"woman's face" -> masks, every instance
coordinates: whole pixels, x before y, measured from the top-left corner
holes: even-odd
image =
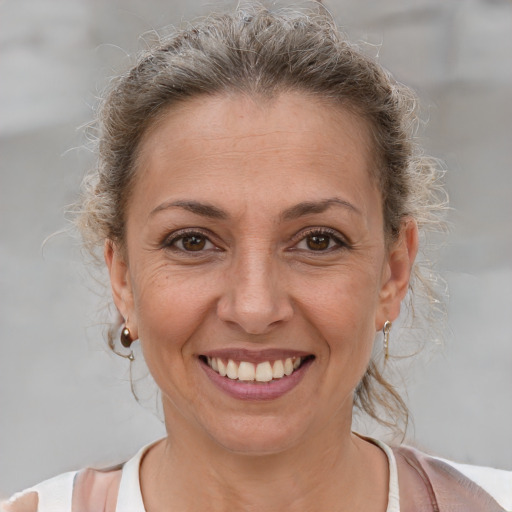
[[[389,248],[385,245],[381,196],[372,174],[370,139],[365,121],[347,111],[321,103],[305,95],[288,93],[262,103],[243,96],[223,96],[193,99],[168,113],[144,138],[138,162],[138,176],[130,195],[126,215],[126,253],[107,243],[106,251],[115,301],[134,337],[139,337],[147,364],[162,393],[167,426],[238,452],[274,453],[333,431],[349,431],[354,391],[368,364],[375,335],[387,319],[395,320],[406,289],[415,249],[415,223],[408,223],[401,241]]]

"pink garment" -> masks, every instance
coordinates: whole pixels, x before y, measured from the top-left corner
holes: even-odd
[[[90,469],[84,469],[77,474],[74,484],[72,506],[72,512],[116,512],[117,499],[122,473],[122,466],[109,471],[101,471]]]
[[[397,464],[400,495],[400,512],[507,512],[490,495],[474,482],[445,462],[431,457],[413,448],[405,446],[401,446],[393,449]]]

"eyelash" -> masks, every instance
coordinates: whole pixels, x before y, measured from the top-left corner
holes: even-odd
[[[162,244],[161,244],[163,248],[173,250],[177,252],[184,253],[192,255],[197,252],[197,257],[204,253],[203,249],[196,251],[189,251],[182,248],[176,247],[177,242],[182,241],[186,238],[191,238],[195,236],[204,239],[206,243],[210,243],[216,250],[220,250],[211,240],[211,234],[202,231],[197,229],[191,230],[180,230],[165,238]]]
[[[337,250],[349,248],[349,244],[340,236],[338,232],[330,228],[311,228],[294,236],[291,241],[297,241],[291,250],[301,250],[312,253],[323,254]],[[200,230],[195,229],[193,230],[180,230],[174,233],[170,236],[164,239],[162,246],[164,248],[191,255],[195,253],[199,256],[207,250],[212,250],[202,248],[198,251],[188,250],[176,247],[176,245],[179,241],[196,236],[205,240],[205,244],[211,243],[215,250],[221,250],[210,239],[211,235]],[[336,245],[325,249],[316,250],[312,249],[302,249],[298,247],[299,244],[307,241],[308,237],[314,236],[326,236],[330,238],[329,245],[332,240]]]
[[[311,253],[324,254],[334,251],[349,248],[349,245],[336,230],[329,228],[314,227],[302,232],[295,236],[294,239],[298,241],[292,250],[304,250]],[[335,246],[325,249],[316,251],[312,249],[301,249],[296,246],[303,242],[307,242],[308,237],[312,237],[313,236],[325,236],[329,237],[331,241],[335,243]]]

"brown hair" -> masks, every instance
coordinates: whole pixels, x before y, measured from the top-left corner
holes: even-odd
[[[382,67],[347,40],[324,11],[270,11],[257,3],[225,14],[215,14],[159,40],[155,46],[141,55],[135,65],[125,74],[113,80],[98,110],[98,165],[85,179],[78,223],[86,246],[92,253],[108,239],[123,246],[126,203],[136,170],[137,150],[146,131],[173,105],[201,95],[240,93],[258,97],[272,97],[285,91],[298,91],[348,108],[364,118],[371,128],[377,165],[374,173],[382,192],[385,230],[388,240],[398,236],[404,217],[413,216],[422,232],[436,231],[442,226],[440,218],[445,202],[440,181],[441,172],[434,161],[424,156],[414,137],[418,121],[415,96],[409,89],[398,83]],[[384,379],[377,360],[373,358],[356,392],[356,405],[382,423],[396,426],[399,419],[407,420],[407,408],[395,388]],[[422,274],[418,263],[411,284],[417,287],[431,305],[438,302],[430,283],[431,271]],[[384,406],[386,418],[380,415],[378,406]]]

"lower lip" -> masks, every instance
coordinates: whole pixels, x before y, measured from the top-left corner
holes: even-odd
[[[296,370],[291,375],[278,379],[267,382],[250,382],[230,379],[227,377],[223,377],[202,361],[199,361],[201,366],[211,381],[220,389],[232,397],[241,400],[264,401],[277,399],[290,391],[297,386],[302,379],[309,368],[313,360],[307,360]]]

